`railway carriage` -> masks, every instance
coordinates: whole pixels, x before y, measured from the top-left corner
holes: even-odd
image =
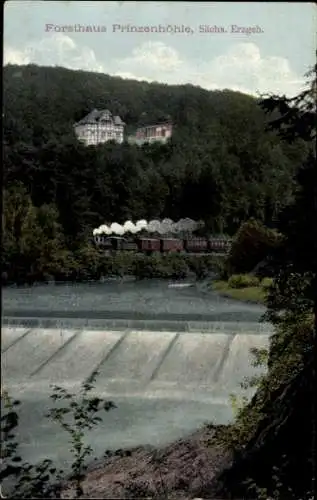
[[[184,249],[184,244],[183,240],[174,238],[165,238],[160,240],[161,244],[160,249],[162,253],[179,252],[178,253],[183,251]]]
[[[138,248],[140,252],[144,252],[148,254],[150,254],[154,252],[160,252],[161,248],[161,244],[159,239],[151,238],[141,238],[137,240],[137,242]]]
[[[208,241],[204,238],[192,238],[184,240],[184,247],[186,251],[187,252],[196,253],[207,252],[208,248]]]

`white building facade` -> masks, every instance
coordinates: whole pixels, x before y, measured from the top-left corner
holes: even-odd
[[[124,132],[125,124],[119,116],[113,116],[111,112],[107,110],[100,110],[95,109],[81,120],[74,125],[75,132],[78,139],[86,145],[95,145],[108,142],[112,140],[118,143],[123,143],[124,139]]]

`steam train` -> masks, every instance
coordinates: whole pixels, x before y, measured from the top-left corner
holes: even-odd
[[[153,253],[169,253],[173,252],[180,253],[227,253],[231,247],[231,238],[204,238],[190,237],[183,239],[176,238],[160,237],[151,238],[147,237],[139,237],[131,239],[119,236],[112,236],[94,235],[94,243],[100,248],[109,252],[127,251],[131,252],[142,253],[149,255]]]

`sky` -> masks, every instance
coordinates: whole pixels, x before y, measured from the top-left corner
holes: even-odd
[[[210,90],[227,88],[255,95],[267,93],[295,95],[302,89],[305,81],[304,75],[315,62],[316,41],[317,7],[313,3],[261,2],[221,2],[115,1],[48,1],[8,0],[4,7],[4,64],[26,64],[33,63],[43,66],[59,66],[96,72],[140,80],[161,82],[171,84],[194,84]]]

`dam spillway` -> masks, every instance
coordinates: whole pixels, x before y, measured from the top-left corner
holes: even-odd
[[[267,347],[269,339],[269,330],[265,331],[265,324],[260,332],[252,331],[252,324],[248,330],[239,330],[229,333],[221,332],[217,323],[215,325],[209,324],[209,331],[182,331],[124,330],[52,328],[33,328],[6,326],[2,327],[2,380],[4,386],[20,394],[30,390],[47,392],[52,383],[76,389],[94,372],[98,372],[95,386],[98,393],[106,397],[129,396],[187,399],[192,400],[199,399],[226,398],[230,392],[238,388],[243,378],[254,374],[256,369],[251,366],[250,349]]]
[[[55,384],[66,388],[74,394],[94,371],[98,371],[94,392],[98,396],[114,402],[118,407],[109,413],[100,415],[103,419],[98,428],[89,433],[88,440],[96,456],[102,456],[106,449],[115,449],[149,444],[160,446],[184,436],[207,422],[224,424],[233,418],[229,397],[231,393],[245,394],[240,385],[244,378],[262,372],[251,365],[250,349],[254,347],[267,347],[272,329],[271,325],[259,321],[265,309],[258,305],[245,304],[222,298],[211,292],[205,293],[199,286],[181,289],[169,288],[167,283],[152,282],[146,283],[113,283],[85,285],[45,286],[4,289],[2,296],[1,364],[2,376],[2,389],[7,389],[11,397],[21,400],[19,432],[20,453],[29,463],[50,458],[60,467],[67,469],[70,457],[65,432],[44,417],[48,409],[55,406],[49,397]]]

